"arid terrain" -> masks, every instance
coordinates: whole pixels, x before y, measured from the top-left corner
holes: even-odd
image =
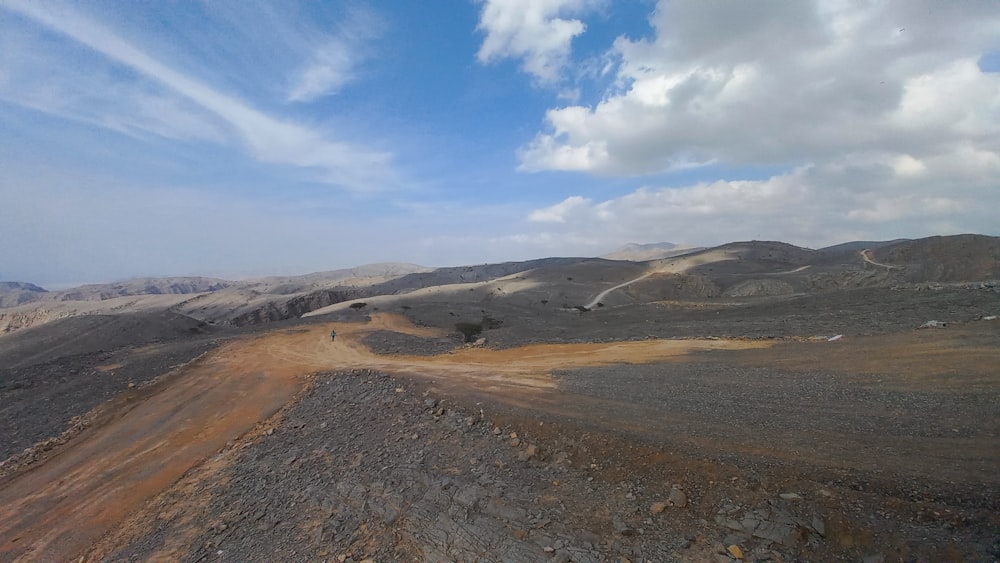
[[[850,243],[817,251],[772,242],[744,242],[681,253],[667,244],[660,259],[641,247],[641,261],[569,258],[432,270],[406,265],[249,283],[193,278],[98,286],[51,295],[30,283],[7,284],[0,355],[0,561],[821,561],[996,561],[1000,552],[1000,238],[964,235],[905,241]]]

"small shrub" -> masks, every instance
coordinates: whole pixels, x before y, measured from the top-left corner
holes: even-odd
[[[481,334],[485,330],[500,328],[504,323],[500,320],[484,314],[480,323],[464,322],[456,323],[456,330],[462,334],[466,343],[474,342]]]
[[[578,305],[578,306],[573,307],[581,313],[591,311],[587,307]]]
[[[349,307],[352,309],[361,309],[367,306],[367,303],[363,302],[354,302],[356,303],[352,303]]]
[[[462,334],[464,338],[464,342],[468,343],[475,342],[475,341],[481,333],[483,329],[482,323],[458,322],[455,325],[457,331]]]
[[[542,305],[544,305],[548,304],[548,300],[544,299],[540,301]]]

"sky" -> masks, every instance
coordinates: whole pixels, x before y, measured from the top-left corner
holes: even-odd
[[[743,240],[778,240],[813,248],[854,240],[883,240],[963,233],[1000,234],[1000,10],[993,0],[940,1],[500,0],[265,2],[0,0],[0,278],[56,286],[163,275],[202,275],[234,278],[331,270],[380,261],[442,266],[559,256],[597,256],[631,243],[669,242],[705,246]]]

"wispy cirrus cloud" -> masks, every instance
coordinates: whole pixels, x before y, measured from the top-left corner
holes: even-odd
[[[8,93],[4,98],[29,107],[57,115],[67,115],[112,129],[145,128],[156,134],[169,137],[176,136],[163,120],[144,119],[143,115],[157,115],[156,111],[173,111],[189,121],[182,129],[185,136],[218,141],[218,130],[224,130],[228,139],[235,139],[259,161],[315,169],[320,180],[352,189],[368,189],[386,183],[390,177],[391,154],[344,141],[332,140],[322,132],[263,112],[235,96],[223,92],[164,63],[102,25],[83,16],[70,6],[11,0],[1,7],[62,35],[143,77],[148,83],[115,77],[102,84],[90,84],[99,92],[126,97],[136,93],[143,99],[98,113],[99,104],[81,103],[86,111],[75,111],[71,96],[50,95],[48,100]],[[8,92],[20,88],[12,80],[4,80],[1,86]],[[59,89],[50,82],[37,90],[58,93]],[[24,60],[33,61],[31,54],[22,53]],[[116,120],[115,114],[123,115],[123,108],[127,117]],[[172,119],[169,123],[183,123],[183,119]],[[75,70],[60,78],[72,78]],[[157,97],[156,90],[169,95]],[[186,111],[192,104],[198,111]]]
[[[384,25],[376,15],[360,7],[354,7],[332,33],[315,41],[318,45],[301,69],[294,74],[287,100],[294,102],[310,102],[319,98],[337,93],[340,89],[357,78],[358,67],[370,58],[372,49],[371,42],[382,34]]]

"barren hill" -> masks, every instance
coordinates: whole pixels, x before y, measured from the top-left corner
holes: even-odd
[[[0,282],[0,308],[11,307],[30,302],[39,299],[41,294],[47,293],[47,290],[34,284],[23,282]]]
[[[956,282],[1000,279],[1000,237],[994,237],[978,235],[958,235],[954,236],[940,236],[901,242],[881,247],[873,250],[873,255],[878,262],[894,265],[905,269],[905,280],[915,282]]]
[[[990,281],[1000,277],[998,238],[972,235],[898,241],[858,241],[815,250],[773,241],[737,242],[646,262],[584,258],[559,258],[429,269],[409,264],[377,264],[357,268],[297,276],[263,278],[238,282],[206,278],[148,278],[49,293],[28,284],[7,284],[4,299],[14,307],[0,308],[0,334],[61,318],[82,315],[168,310],[212,324],[244,326],[291,319],[339,303],[385,296],[400,296],[423,289],[478,284],[459,300],[470,304],[500,299],[518,303],[545,303],[553,307],[571,308],[588,304],[603,290],[608,292],[601,300],[602,307],[662,301],[698,301],[728,297],[746,299],[796,295],[853,288],[896,286],[905,283]],[[486,286],[482,284],[516,275],[518,289],[511,294],[508,281]]]
[[[820,252],[775,242],[743,242],[650,262],[565,258],[446,268],[373,281],[381,276],[269,278],[193,294],[128,295],[96,300],[35,303],[0,310],[2,315],[47,316],[50,322],[0,337],[0,560],[203,560],[600,561],[993,560],[997,552],[995,517],[1000,506],[996,425],[1000,326],[995,241],[990,237],[944,237],[894,243],[859,242]]]

